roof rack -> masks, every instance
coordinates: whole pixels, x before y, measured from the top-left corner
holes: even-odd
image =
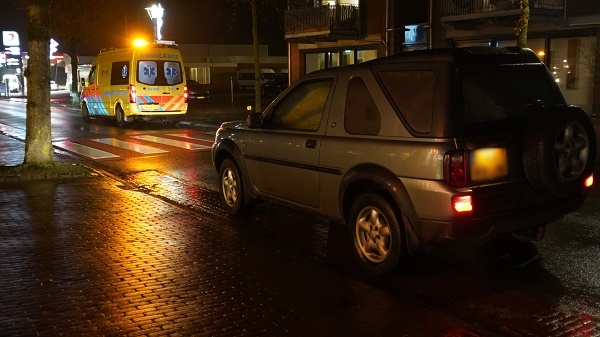
[[[172,45],[176,45],[175,41],[165,40],[155,40],[154,43],[159,44]]]

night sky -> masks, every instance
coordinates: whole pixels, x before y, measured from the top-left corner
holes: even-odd
[[[165,12],[162,34],[164,40],[173,40],[179,44],[252,44],[250,9],[242,6],[233,14],[232,4],[226,0],[129,0],[117,2],[123,8],[113,8],[113,13],[118,19],[112,21],[101,38],[95,38],[92,42],[88,40],[80,55],[95,55],[99,49],[106,47],[120,47],[137,37],[143,37],[150,41],[153,37],[152,23],[145,8],[158,3],[164,8]],[[16,9],[13,1],[2,0],[0,7],[0,30],[13,30],[19,32],[22,51],[27,51],[27,42],[25,33],[26,15]],[[278,29],[278,25],[274,24],[274,20],[265,22],[264,17],[259,32],[263,31],[261,43],[269,45],[269,54],[274,55],[286,55],[286,44],[284,40],[282,29]]]

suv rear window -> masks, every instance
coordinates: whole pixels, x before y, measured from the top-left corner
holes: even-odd
[[[414,132],[424,134],[431,132],[433,117],[433,113],[435,76],[432,71],[426,71],[417,70],[413,71],[381,71],[377,73],[383,84],[385,89],[396,107]]]
[[[550,79],[547,70],[544,65],[527,67],[521,65],[517,67],[508,66],[464,73],[462,77],[463,102],[465,118],[465,122],[469,124],[503,120],[529,118],[526,105],[540,99],[546,107],[564,103],[560,92]]]

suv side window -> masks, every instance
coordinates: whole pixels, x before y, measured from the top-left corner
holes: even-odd
[[[360,77],[352,77],[349,82],[347,90],[344,121],[345,130],[350,134],[365,135],[378,135],[381,127],[381,116],[362,78]]]
[[[435,77],[434,73],[430,71],[391,71],[387,72],[381,71],[378,75],[384,86],[386,91],[396,107],[414,132],[425,134],[431,132],[433,116],[434,93]]]
[[[269,125],[269,129],[278,129],[304,131],[316,131],[319,129],[327,99],[333,83],[333,78],[323,79],[308,81],[297,86],[278,103],[271,113]]]

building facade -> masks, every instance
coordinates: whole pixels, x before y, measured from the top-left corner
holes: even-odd
[[[373,59],[401,52],[403,47],[405,28],[399,13],[405,13],[407,8],[415,12],[423,1],[415,0],[408,0],[402,4],[402,11],[398,1],[376,0],[337,0],[333,1],[313,0],[289,0],[285,20],[285,37],[289,45],[288,55],[290,80],[293,81],[306,74],[318,70],[333,67],[359,63]],[[426,13],[426,7],[420,6],[424,9],[419,12]],[[413,1],[416,5],[412,6],[408,3]]]
[[[533,49],[551,71],[569,103],[578,105],[595,116],[600,116],[600,41],[598,32],[600,31],[600,1],[578,0],[530,0],[530,16],[527,47]],[[520,0],[432,0],[432,48],[459,46],[490,45],[497,46],[515,46],[517,42],[515,27],[521,13]]]
[[[392,0],[289,0],[285,21],[285,37],[289,44],[289,59],[290,79],[294,81],[305,74],[320,69],[362,62],[387,55],[423,48],[439,48],[483,45],[504,46],[516,46],[515,26],[521,14],[520,0],[405,0],[401,2]],[[532,48],[551,70],[569,103],[578,105],[596,116],[600,116],[600,1],[580,0],[530,0],[530,16],[527,47]]]

